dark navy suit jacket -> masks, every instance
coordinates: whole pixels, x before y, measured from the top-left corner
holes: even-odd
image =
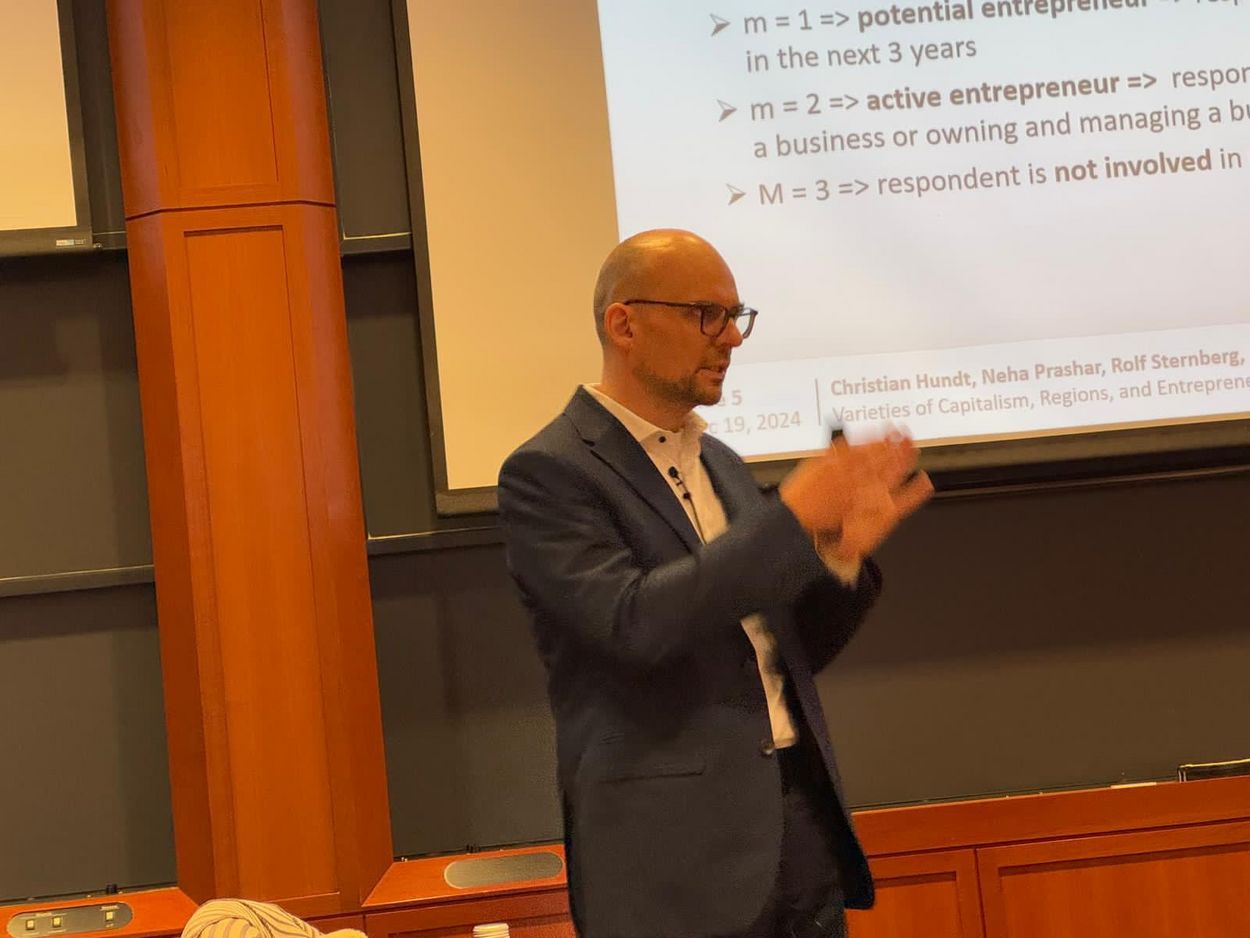
[[[843,891],[850,907],[869,907],[873,900],[872,879],[842,803],[836,766],[813,677],[849,640],[880,589],[879,571],[866,561],[855,590],[833,578],[792,513],[775,496],[763,495],[743,461],[723,443],[705,435],[701,457],[730,521],[726,532],[702,546],[683,508],[638,442],[584,390],[578,391],[560,416],[508,458],[499,475],[499,499],[509,567],[531,616],[554,713],[571,904],[578,933],[591,938],[685,938],[744,930],[761,911],[776,881],[782,826],[781,789],[768,712],[752,646],[740,622],[745,615],[762,612],[775,635],[803,721],[818,746],[829,778],[830,815],[844,873]]]

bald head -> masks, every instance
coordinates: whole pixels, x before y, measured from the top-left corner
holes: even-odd
[[[614,303],[640,298],[663,299],[656,291],[662,291],[668,281],[680,274],[682,268],[694,262],[715,262],[728,273],[728,268],[723,259],[711,244],[691,232],[679,229],[655,229],[636,234],[622,242],[607,256],[599,272],[594,293],[594,315],[596,331],[602,344],[606,344],[605,311]]]
[[[725,318],[719,331],[703,332],[706,309],[714,307],[727,312],[740,304],[734,276],[723,258],[707,241],[685,230],[663,229],[639,233],[617,246],[603,263],[595,289],[595,320],[603,351],[603,371],[599,390],[657,426],[678,430],[694,407],[719,402],[732,354],[744,339],[735,322]]]

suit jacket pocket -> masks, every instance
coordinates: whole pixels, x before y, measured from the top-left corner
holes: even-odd
[[[638,779],[702,775],[705,770],[705,760],[702,752],[688,748],[660,747],[637,740],[614,736],[588,751],[582,765],[581,779],[592,782],[617,782]]]
[[[669,759],[647,759],[631,762],[609,760],[600,766],[595,775],[595,780],[603,782],[616,782],[640,779],[702,775],[705,770],[705,761],[697,758],[681,759]]]

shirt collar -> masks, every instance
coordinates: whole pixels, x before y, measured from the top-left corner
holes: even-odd
[[[636,441],[643,444],[661,437],[676,438],[688,444],[699,439],[708,426],[705,420],[692,410],[686,417],[682,429],[678,431],[669,431],[657,426],[634,412],[602,391],[599,386],[587,384],[582,387],[614,417],[618,420]]]

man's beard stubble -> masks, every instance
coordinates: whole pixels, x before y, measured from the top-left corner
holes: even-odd
[[[650,392],[666,401],[690,410],[697,406],[709,406],[717,404],[722,396],[722,387],[718,386],[705,389],[700,388],[697,378],[697,372],[680,379],[670,379],[662,377],[644,366],[640,366],[635,373],[640,381]]]

